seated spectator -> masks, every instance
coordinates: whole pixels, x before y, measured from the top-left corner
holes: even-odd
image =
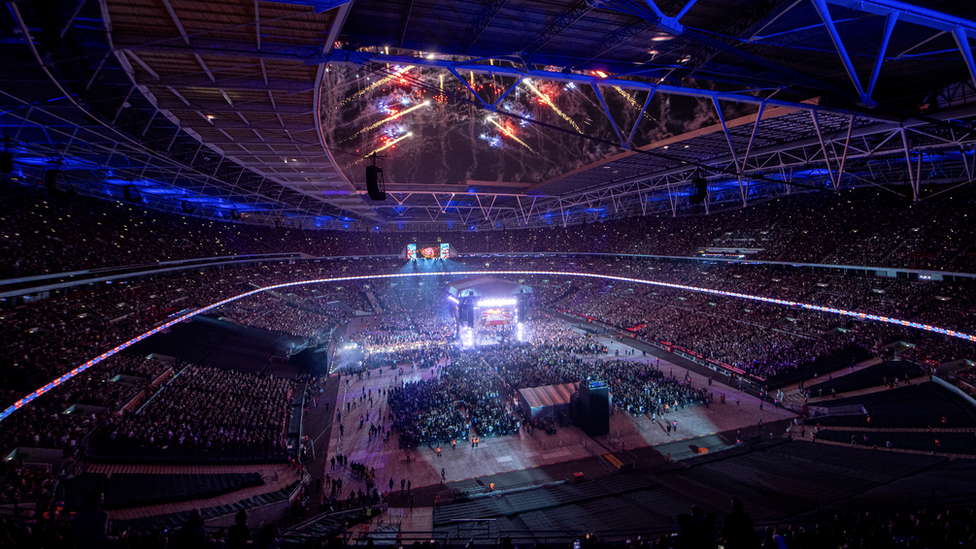
[[[108,535],[109,529],[109,517],[107,512],[101,509],[104,498],[102,492],[95,491],[90,494],[87,509],[77,514],[72,520],[74,545],[76,549],[102,549],[113,547],[117,540],[115,536]]]

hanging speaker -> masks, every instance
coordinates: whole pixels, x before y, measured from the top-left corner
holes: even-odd
[[[181,208],[183,212],[189,214],[194,212],[196,208],[192,206],[188,201],[184,200],[181,204]]]
[[[133,184],[129,184],[124,186],[123,193],[125,198],[128,202],[137,203],[142,202],[142,197]]]
[[[9,150],[9,146],[10,140],[9,136],[4,136],[4,151],[0,155],[0,173],[8,174],[13,171],[13,154]]]
[[[241,219],[241,215],[237,209],[232,209],[231,212],[231,218],[235,220],[237,220]]]
[[[58,174],[61,172],[57,169],[49,169],[45,174],[45,187],[51,195],[59,197],[70,197],[75,195],[76,193],[73,187],[67,182],[68,190],[63,190],[58,187]]]
[[[701,177],[697,177],[692,180],[692,182],[696,189],[694,194],[689,197],[689,204],[700,204],[705,201],[707,194],[707,180]]]
[[[385,191],[382,187],[382,169],[375,166],[366,166],[366,185],[369,198],[374,201],[386,201],[386,195]]]

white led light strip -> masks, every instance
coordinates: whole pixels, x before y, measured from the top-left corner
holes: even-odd
[[[494,298],[492,299],[485,299],[477,302],[477,306],[486,308],[493,307],[498,307],[513,306],[517,304],[517,298]]]
[[[976,342],[976,335],[955,331],[924,324],[882,316],[791,301],[664,282],[617,276],[586,273],[553,271],[519,271],[460,271],[403,273],[351,276],[320,279],[279,284],[253,290],[218,302],[181,316],[132,339],[90,360],[59,377],[14,403],[0,414],[0,422],[30,402],[98,363],[146,338],[181,322],[229,303],[264,291],[310,284],[408,277],[489,275],[535,275],[584,277],[652,285],[709,294],[746,299],[831,313],[858,318],[864,320],[871,320],[920,329]]]

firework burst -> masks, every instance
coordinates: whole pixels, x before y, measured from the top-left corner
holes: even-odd
[[[341,141],[340,143],[348,141],[362,134],[378,127],[386,123],[397,119],[416,110],[429,105],[430,101],[429,100],[422,103],[393,114],[377,122],[363,128],[351,136]]]
[[[340,103],[340,107],[359,97],[360,97],[371,91],[396,79],[401,77],[402,74],[414,68],[414,66],[407,66],[396,71],[392,74],[381,79],[373,83],[359,91],[355,94],[345,99]]]
[[[534,154],[539,154],[525,143],[516,136],[515,136],[513,131],[500,124],[493,119],[488,117],[488,121],[492,123],[495,126],[505,135],[523,146]]]
[[[523,82],[538,96],[541,103],[548,106],[558,115],[573,127],[578,133],[582,133],[582,131],[576,123],[568,116],[561,111],[552,101],[548,95],[544,94],[540,91],[531,83],[527,79]]]
[[[412,136],[413,132],[409,132],[395,139],[390,140],[382,146],[368,153],[356,161],[345,167],[350,168],[362,162],[372,155],[383,151]]]

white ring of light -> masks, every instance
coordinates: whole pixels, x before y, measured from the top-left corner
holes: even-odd
[[[146,338],[181,322],[226,304],[265,291],[308,284],[409,277],[489,275],[537,275],[583,277],[651,285],[722,296],[738,298],[837,314],[865,320],[871,320],[914,328],[976,342],[976,336],[956,331],[924,324],[882,316],[798,302],[672,283],[617,276],[575,272],[506,270],[502,271],[458,271],[401,273],[348,276],[284,283],[260,288],[226,299],[191,312],[165,323],[114,348],[90,360],[39,388],[10,406],[0,414],[0,422],[30,402],[98,363]]]

